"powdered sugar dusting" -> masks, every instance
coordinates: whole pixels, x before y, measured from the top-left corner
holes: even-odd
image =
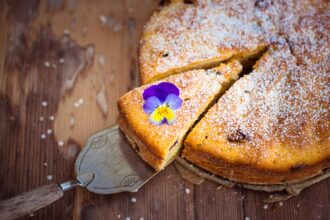
[[[297,58],[291,54],[289,47],[287,43],[281,44],[273,44],[269,51],[259,62],[253,72],[237,81],[226,93],[219,101],[216,105],[212,107],[197,127],[202,130],[209,129],[214,129],[218,132],[211,133],[207,138],[216,141],[225,142],[233,147],[244,148],[245,153],[258,155],[258,161],[268,157],[270,152],[266,149],[269,144],[275,148],[284,144],[288,148],[308,148],[326,140],[327,134],[330,128],[330,77],[327,63],[322,63],[316,68],[313,66],[298,65]],[[232,141],[228,138],[237,133],[247,140],[243,144]],[[327,149],[324,154],[330,153]],[[324,68],[319,68],[323,65]]]
[[[227,83],[230,79],[226,74],[219,73],[217,69],[211,69],[209,70],[196,70],[187,72],[177,75],[171,76],[161,81],[134,89],[120,98],[119,103],[121,115],[125,117],[129,124],[134,124],[138,127],[145,129],[135,130],[137,136],[142,136],[148,133],[148,137],[151,137],[158,142],[152,144],[157,148],[167,147],[169,149],[174,142],[180,140],[188,130],[193,123],[197,120],[199,115],[202,114],[205,109],[210,103],[219,93],[222,87],[223,83]],[[178,109],[176,113],[176,121],[170,125],[164,124],[160,126],[152,124],[148,119],[148,114],[144,112],[142,107],[144,102],[142,95],[143,91],[148,87],[154,84],[157,84],[163,81],[170,82],[176,85],[180,90],[180,97],[183,101],[182,107]]]
[[[206,5],[203,7],[195,7],[191,5],[186,5],[182,3],[175,3],[166,8],[158,14],[154,15],[151,20],[145,28],[144,32],[146,37],[142,39],[141,43],[142,47],[140,56],[143,73],[151,76],[160,73],[165,72],[173,68],[185,66],[198,61],[216,57],[222,59],[226,59],[232,56],[232,54],[255,49],[259,46],[267,43],[267,38],[264,32],[259,25],[258,19],[254,15],[253,8],[255,3],[247,1],[243,4],[238,4],[234,3],[220,3],[212,5]]]
[[[143,82],[153,77],[169,71],[178,71],[182,68],[197,63],[201,65],[210,59],[220,61],[245,52],[250,53],[261,47],[265,46],[272,42],[278,42],[282,35],[286,35],[290,43],[297,45],[295,53],[306,53],[306,47],[298,44],[302,40],[310,40],[311,45],[326,45],[318,35],[328,34],[329,26],[328,17],[319,14],[329,14],[330,6],[326,1],[294,0],[279,1],[263,0],[250,1],[242,0],[233,1],[229,0],[217,1],[199,0],[197,4],[173,3],[165,7],[159,12],[154,14],[144,29],[144,34],[141,41],[140,63]],[[316,57],[328,56],[330,47],[317,47],[322,50],[318,53],[315,47],[310,47]],[[320,28],[316,31],[307,27],[320,27],[322,23],[327,23],[327,27]],[[320,17],[317,21],[303,20],[307,17]],[[299,32],[300,26],[305,27],[303,35]],[[301,39],[302,35],[305,39]]]

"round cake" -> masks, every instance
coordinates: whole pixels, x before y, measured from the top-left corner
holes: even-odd
[[[236,60],[243,64],[243,72],[237,80],[201,118],[187,133],[183,146],[182,157],[204,170],[235,182],[264,185],[294,183],[299,182],[320,174],[324,170],[330,167],[330,1],[298,0],[279,1],[271,0],[242,1],[213,0],[180,1],[176,0],[165,5],[151,17],[144,29],[140,43],[139,60],[141,84],[145,84],[166,78],[170,75],[178,74],[195,69],[207,69]]]

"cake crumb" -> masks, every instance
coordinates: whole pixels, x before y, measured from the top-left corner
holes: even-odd
[[[121,215],[119,214],[118,213],[117,218],[121,218]]]
[[[30,217],[34,217],[35,216],[34,213],[30,213],[29,216]]]
[[[40,116],[39,119],[39,121],[44,121],[44,117]]]
[[[190,193],[190,189],[188,188],[186,188],[185,191],[186,194],[189,194]]]
[[[65,145],[64,144],[64,141],[58,141],[58,145],[61,146]]]
[[[137,199],[134,197],[132,197],[131,200],[132,203],[136,203]]]
[[[262,207],[265,209],[268,209],[268,204],[266,204]]]
[[[69,35],[70,33],[71,32],[67,29],[64,29],[63,33],[66,35]]]
[[[50,117],[49,115],[49,120],[52,121],[56,118],[52,115]]]
[[[43,166],[47,166],[49,165],[45,162],[44,164],[43,162]]]
[[[250,220],[250,218],[246,216],[245,219],[246,220]]]
[[[283,206],[283,202],[279,202],[279,204],[278,202],[279,206]]]
[[[47,180],[51,181],[53,178],[53,176],[52,175],[48,175],[47,178]]]
[[[144,220],[144,217],[140,217],[139,220]]]
[[[62,64],[66,61],[65,60],[64,58],[60,58],[59,61],[60,64]]]
[[[45,134],[41,134],[40,138],[41,136],[41,139],[46,139],[46,135]]]
[[[131,220],[131,218],[130,217],[126,217],[125,220]]]

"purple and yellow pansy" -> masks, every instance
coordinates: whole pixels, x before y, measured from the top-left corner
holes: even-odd
[[[144,90],[143,94],[143,98],[145,101],[143,107],[144,111],[149,114],[149,119],[153,124],[158,125],[165,123],[169,124],[169,125],[174,123],[176,119],[176,112],[182,105],[183,100],[179,97],[180,93],[179,89],[173,84],[168,82],[163,82],[159,84],[151,86]]]

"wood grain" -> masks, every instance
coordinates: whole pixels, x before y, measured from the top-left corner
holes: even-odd
[[[97,0],[66,0],[28,0],[9,0],[0,2],[0,195],[1,201],[42,185],[66,181],[74,178],[74,161],[88,136],[115,123],[117,116],[116,101],[125,92],[138,85],[137,62],[137,47],[142,28],[153,11],[157,9],[159,2],[155,0],[125,0],[119,1]],[[283,203],[283,206],[269,207],[265,209],[263,201],[269,194],[240,189],[221,188],[215,183],[205,181],[199,185],[194,185],[181,177],[175,166],[170,165],[135,194],[125,193],[115,195],[101,196],[79,189],[67,192],[61,200],[33,214],[33,219],[125,219],[125,217],[151,219],[243,219],[247,216],[251,219],[330,219],[330,178],[306,190],[299,196]],[[137,198],[135,203],[131,202],[132,197]]]

